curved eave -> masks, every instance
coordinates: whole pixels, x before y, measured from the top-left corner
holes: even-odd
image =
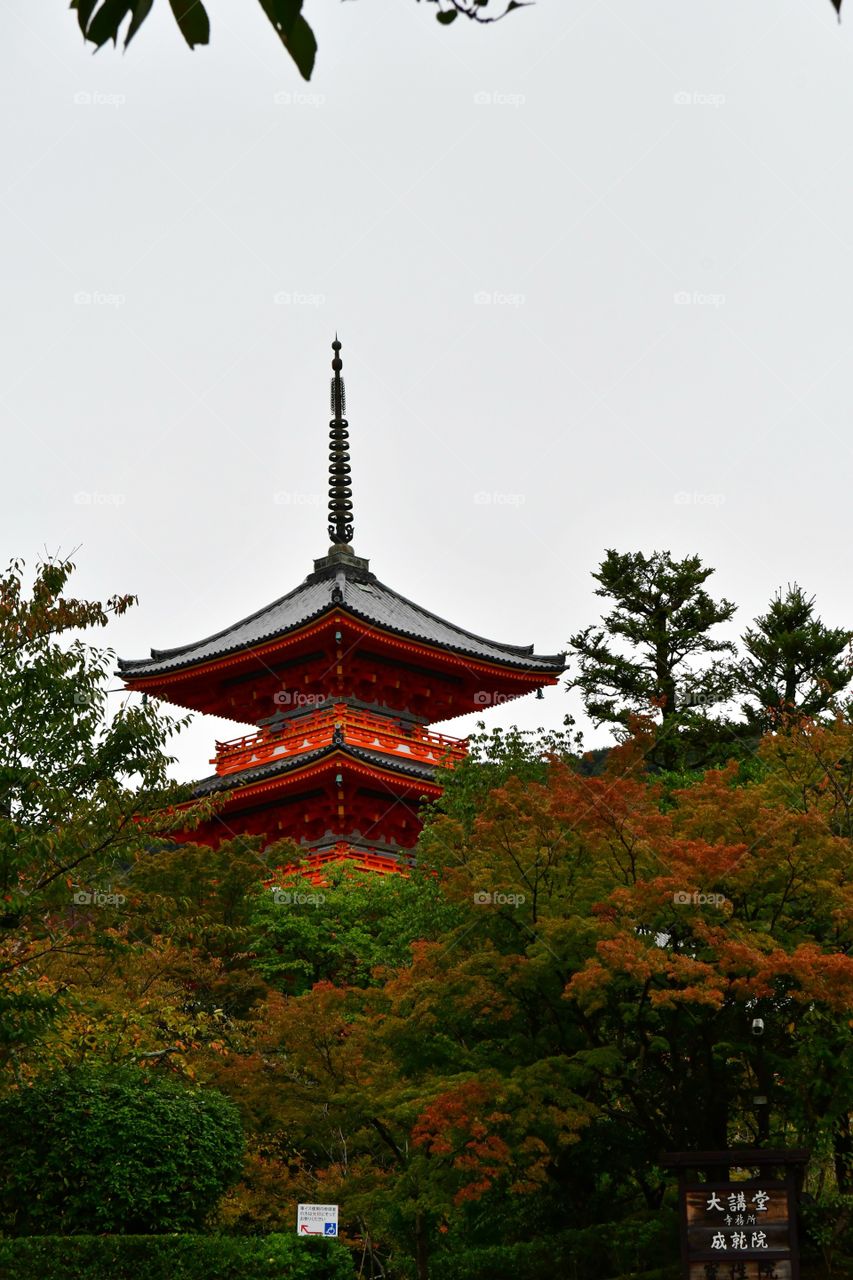
[[[403,762],[374,751],[354,746],[331,744],[288,760],[273,762],[226,775],[213,775],[195,784],[194,793],[195,798],[230,791],[239,793],[241,797],[274,788],[279,782],[297,777],[308,777],[328,770],[336,760],[343,760],[352,765],[360,766],[359,771],[370,776],[382,776],[397,784],[402,780],[412,785],[420,784],[436,794],[440,794],[443,788],[436,780],[436,767],[416,762]]]
[[[221,631],[191,644],[163,650],[152,649],[149,659],[119,660],[118,674],[128,682],[170,677],[180,673],[205,670],[217,662],[241,655],[262,653],[269,646],[281,643],[330,616],[346,614],[378,632],[431,647],[439,651],[508,669],[519,668],[539,673],[559,673],[565,669],[565,654],[537,655],[532,645],[518,646],[495,641],[461,627],[402,596],[370,574],[349,580],[344,573],[338,580],[326,575],[312,576],[293,591]],[[395,625],[395,612],[416,625]],[[279,615],[293,609],[297,616],[289,623]],[[229,638],[248,630],[249,635],[229,643]],[[332,598],[332,590],[341,588],[341,599]],[[375,608],[371,609],[371,596],[375,601]]]
[[[366,632],[392,641],[396,647],[405,647],[428,657],[437,657],[464,665],[473,673],[489,674],[496,671],[508,677],[531,681],[554,682],[566,670],[565,653],[550,655],[532,654],[522,662],[520,655],[509,661],[502,660],[500,655],[487,657],[463,649],[440,645],[421,636],[380,625],[348,604],[333,604],[326,607],[318,614],[297,627],[246,646],[239,646],[196,662],[191,660],[164,670],[143,670],[148,660],[120,660],[117,674],[129,688],[139,691],[175,684],[236,665],[242,661],[265,657],[321,629],[325,621],[338,621],[347,616],[364,628]]]

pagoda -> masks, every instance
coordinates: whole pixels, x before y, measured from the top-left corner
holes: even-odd
[[[252,732],[216,744],[215,772],[195,786],[195,796],[228,793],[216,816],[180,838],[214,846],[236,835],[261,835],[267,842],[290,836],[306,850],[311,874],[318,875],[328,862],[349,861],[373,871],[405,870],[421,828],[420,806],[442,794],[442,771],[466,756],[467,741],[430,731],[429,725],[504,702],[556,683],[565,666],[564,655],[538,656],[531,648],[492,642],[433,614],[382,583],[353,549],[353,511],[349,441],[340,342],[334,339],[329,490],[330,548],[298,587],[253,614],[204,639],[178,648],[151,651],[150,659],[120,660],[119,672],[127,687],[179,706],[252,726]]]

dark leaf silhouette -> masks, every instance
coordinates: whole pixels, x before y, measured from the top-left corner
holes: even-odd
[[[100,48],[110,41],[118,45],[124,23],[130,18],[122,41],[126,49],[151,12],[155,0],[71,0],[70,8],[76,12],[79,27],[85,39]],[[304,0],[257,0],[304,80],[310,79],[316,58],[317,46],[315,35],[302,12]],[[493,23],[534,0],[506,0],[501,11],[490,14],[486,12],[489,0],[426,0],[439,5],[436,17],[444,26],[452,23],[460,14],[479,23]],[[168,0],[183,38],[191,49],[210,42],[210,22],[202,0]],[[841,0],[832,0],[839,8]]]

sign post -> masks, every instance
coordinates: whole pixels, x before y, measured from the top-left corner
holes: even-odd
[[[338,1237],[338,1205],[298,1204],[297,1233],[301,1236],[313,1236]]]
[[[678,1169],[683,1280],[800,1280],[797,1222],[798,1173],[809,1159],[809,1152],[747,1148],[722,1152],[671,1153],[663,1158],[663,1165]],[[746,1177],[731,1177],[733,1169]]]

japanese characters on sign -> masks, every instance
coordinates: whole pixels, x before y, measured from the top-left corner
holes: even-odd
[[[787,1190],[784,1186],[731,1186],[723,1188],[704,1185],[686,1189],[686,1211],[690,1252],[711,1250],[725,1253],[748,1251],[786,1251],[789,1247]]]
[[[767,1182],[718,1185],[708,1184],[685,1186],[684,1203],[690,1280],[790,1280],[791,1238],[789,1216],[788,1189],[784,1183]]]
[[[700,1150],[663,1153],[663,1167],[677,1169],[681,1223],[682,1280],[800,1280],[796,1206],[798,1193],[811,1152],[805,1149],[736,1146],[726,1150]]]
[[[322,1235],[328,1237],[338,1237],[338,1205],[304,1204],[299,1204],[297,1216],[297,1231],[299,1235]]]

